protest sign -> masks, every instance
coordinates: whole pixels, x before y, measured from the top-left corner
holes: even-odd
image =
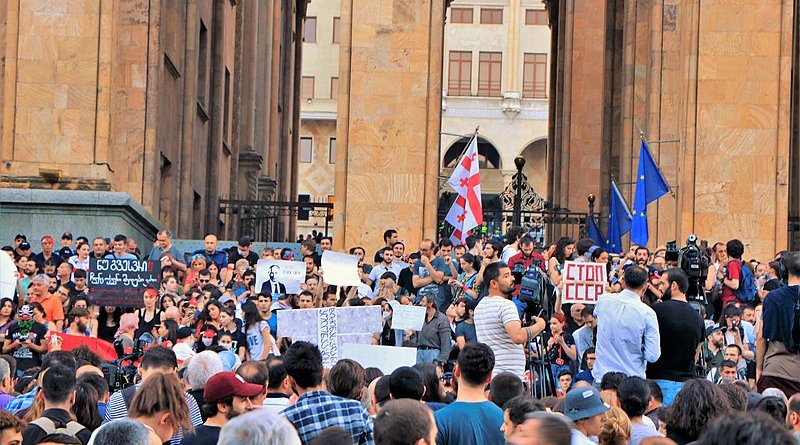
[[[420,331],[423,327],[426,314],[426,308],[420,306],[402,305],[395,300],[389,303],[392,309],[392,329],[409,329],[417,331]]]
[[[404,366],[412,366],[416,364],[416,348],[387,346],[382,346],[367,344],[357,344],[347,343],[342,345],[342,349],[340,355],[340,359],[351,359],[356,361],[365,368],[370,367],[375,367],[379,369],[386,375],[388,375],[398,368]]]
[[[593,304],[604,294],[606,283],[606,265],[601,263],[577,262],[566,261],[564,266],[563,277],[564,284],[562,294],[562,303],[584,303]]]
[[[273,301],[277,301],[277,297],[283,294],[298,294],[301,290],[301,285],[306,278],[305,262],[274,260],[259,259],[256,266],[256,281],[255,286],[256,292],[261,292],[263,286],[263,292],[272,295]],[[274,292],[277,284],[278,296]]]
[[[307,341],[318,346],[323,356],[323,364],[327,367],[332,366],[341,356],[342,345],[347,343],[364,344],[370,344],[373,334],[378,333],[382,330],[382,311],[380,306],[284,310],[276,311],[278,337],[290,337],[294,341]]]
[[[92,303],[100,306],[143,307],[143,292],[148,286],[158,289],[160,280],[159,275],[160,269],[157,261],[151,261],[128,259],[102,259],[90,258],[89,270],[87,282],[93,302]]]
[[[327,284],[339,286],[358,286],[362,284],[358,272],[358,267],[359,257],[342,253],[328,251],[324,251],[322,255],[321,264],[324,280]]]
[[[17,286],[17,268],[12,259],[7,255],[0,255],[0,298],[6,298],[13,299]]]

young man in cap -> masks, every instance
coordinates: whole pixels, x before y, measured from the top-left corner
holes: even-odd
[[[221,428],[231,419],[253,409],[251,398],[258,396],[263,390],[262,386],[245,382],[241,377],[232,372],[221,372],[211,377],[205,384],[204,395],[205,402],[202,408],[207,418],[205,423],[196,427],[194,432],[187,435],[181,440],[181,445],[215,445],[218,440]]]
[[[603,402],[598,391],[593,387],[583,387],[573,389],[567,393],[564,403],[564,414],[574,422],[571,445],[595,445],[588,437],[594,436],[598,436],[602,429],[604,417],[603,414],[611,408]]]
[[[72,248],[73,239],[73,235],[69,232],[65,232],[62,236],[60,241],[61,247],[56,253],[65,261],[71,256],[76,255]]]
[[[195,353],[193,349],[195,339],[194,336],[194,331],[191,327],[183,326],[178,329],[177,336],[177,344],[172,348],[175,353],[179,365],[193,357]]]
[[[705,328],[705,341],[702,348],[702,353],[704,358],[706,369],[718,368],[724,359],[724,333],[726,328],[724,326],[716,325],[712,325]]]

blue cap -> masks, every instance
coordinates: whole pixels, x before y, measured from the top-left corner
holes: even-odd
[[[572,420],[575,421],[590,418],[608,411],[611,408],[603,402],[597,389],[593,387],[581,387],[570,390],[565,397],[564,408],[564,414]]]

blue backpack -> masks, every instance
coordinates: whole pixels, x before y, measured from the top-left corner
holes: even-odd
[[[735,292],[736,298],[745,303],[750,303],[755,299],[757,292],[757,288],[752,271],[740,261],[742,271],[738,289]]]

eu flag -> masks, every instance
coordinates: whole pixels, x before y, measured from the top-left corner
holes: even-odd
[[[638,245],[646,246],[649,239],[647,219],[647,205],[656,200],[670,191],[669,187],[653,158],[644,140],[642,140],[641,144],[636,186],[633,207],[633,220],[631,234],[631,242]]]
[[[602,236],[594,216],[590,214],[587,226],[587,236],[594,241],[596,246],[605,246],[605,242]]]
[[[624,234],[631,230],[631,222],[632,218],[627,206],[614,181],[612,181],[611,186],[610,209],[607,235],[606,250],[610,253],[622,253],[622,246],[621,239]]]

